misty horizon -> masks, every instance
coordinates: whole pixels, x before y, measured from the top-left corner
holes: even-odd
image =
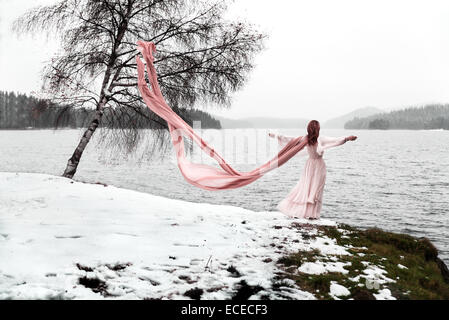
[[[446,88],[446,76],[449,72],[449,22],[446,18],[449,14],[449,3],[445,1],[379,1],[369,4],[351,0],[335,2],[331,1],[297,2],[274,6],[268,1],[242,0],[230,4],[228,13],[230,18],[237,17],[255,24],[262,31],[267,33],[266,49],[255,58],[255,67],[242,89],[232,95],[231,108],[218,108],[212,104],[194,106],[214,115],[234,119],[255,117],[317,119],[325,121],[368,106],[382,109],[387,111],[428,104],[449,102],[449,92]],[[27,10],[41,4],[52,4],[55,0],[20,0],[12,2],[1,0],[0,5],[0,90],[21,92],[29,94],[40,89],[41,84],[40,73],[44,65],[58,49],[58,43],[53,39],[46,40],[44,35],[14,35],[11,30],[11,23]]]

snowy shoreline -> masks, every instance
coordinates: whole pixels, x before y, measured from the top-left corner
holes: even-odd
[[[256,212],[237,207],[185,202],[99,184],[89,184],[49,175],[25,173],[0,173],[0,299],[186,299],[190,298],[213,299],[234,299],[243,286],[255,290],[244,298],[257,299],[316,299],[315,295],[299,287],[290,279],[279,277],[284,271],[278,262],[280,258],[299,252],[317,252],[326,257],[327,261],[305,262],[297,271],[312,275],[334,272],[345,274],[345,264],[334,257],[352,255],[347,250],[353,247],[338,245],[336,240],[324,235],[318,235],[315,227],[324,226],[338,227],[335,222],[324,219],[312,222],[300,219],[291,219],[278,212]],[[388,278],[380,267],[367,265],[366,272],[361,275],[364,279],[384,284],[394,280]],[[345,287],[333,282],[329,294],[333,299],[350,294]],[[378,299],[394,299],[389,289],[381,289],[374,296]],[[307,229],[295,227],[299,223],[312,227]]]

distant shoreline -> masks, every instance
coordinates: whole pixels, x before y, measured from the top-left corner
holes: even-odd
[[[413,107],[392,111],[388,113],[382,113],[364,117],[357,117],[344,123],[344,127],[348,129],[378,129],[385,130],[405,128],[412,130],[433,130],[442,129],[449,130],[449,104],[433,104],[420,107]]]

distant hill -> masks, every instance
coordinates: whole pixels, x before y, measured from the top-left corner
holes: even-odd
[[[190,125],[193,125],[193,121],[199,121],[201,122],[201,126],[202,128],[206,128],[221,129],[222,127],[220,121],[208,113],[204,111],[196,109],[176,109],[178,110],[174,110]]]
[[[323,127],[327,128],[340,129],[344,128],[345,123],[357,117],[359,118],[366,117],[381,113],[384,111],[380,109],[375,107],[363,107],[365,108],[360,108],[339,117],[334,118],[324,122]]]
[[[346,129],[408,129],[416,130],[429,129],[444,129],[449,130],[449,104],[433,104],[420,107],[410,107],[405,109],[392,111],[388,113],[383,113],[361,118],[357,117],[347,122],[344,127]]]
[[[240,128],[251,128],[253,127],[251,123],[243,120],[231,119],[220,117],[218,116],[214,116],[216,119],[220,121],[221,126],[223,129]]]
[[[295,118],[282,118],[260,117],[253,117],[238,119],[232,119],[221,117],[215,116],[215,118],[219,120],[221,124],[222,128],[226,129],[237,128],[304,128],[307,124],[309,120],[305,119]]]

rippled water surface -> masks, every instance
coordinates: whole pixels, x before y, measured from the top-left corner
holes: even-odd
[[[324,156],[328,172],[323,201],[322,217],[361,227],[378,227],[392,231],[430,238],[437,246],[443,259],[449,263],[449,131],[365,131],[323,130],[323,134],[333,136],[354,134],[360,136],[357,141],[327,151]],[[91,182],[100,182],[183,200],[240,206],[257,211],[275,210],[277,204],[298,181],[306,158],[300,155],[296,156],[283,166],[273,171],[249,186],[234,190],[218,191],[205,191],[192,186],[185,182],[178,169],[170,152],[168,157],[161,159],[150,158],[146,142],[134,154],[126,157],[112,149],[101,147],[95,140],[88,146],[75,179]],[[29,130],[25,131],[0,131],[0,171],[61,174],[82,132],[78,130]],[[250,170],[276,154],[277,146],[265,138],[266,131],[256,137],[250,132],[247,139],[240,140],[243,131],[229,130],[204,130],[203,134],[229,162],[239,170]],[[235,145],[220,142],[223,136],[236,136]],[[286,135],[301,135],[301,130],[279,130]]]

